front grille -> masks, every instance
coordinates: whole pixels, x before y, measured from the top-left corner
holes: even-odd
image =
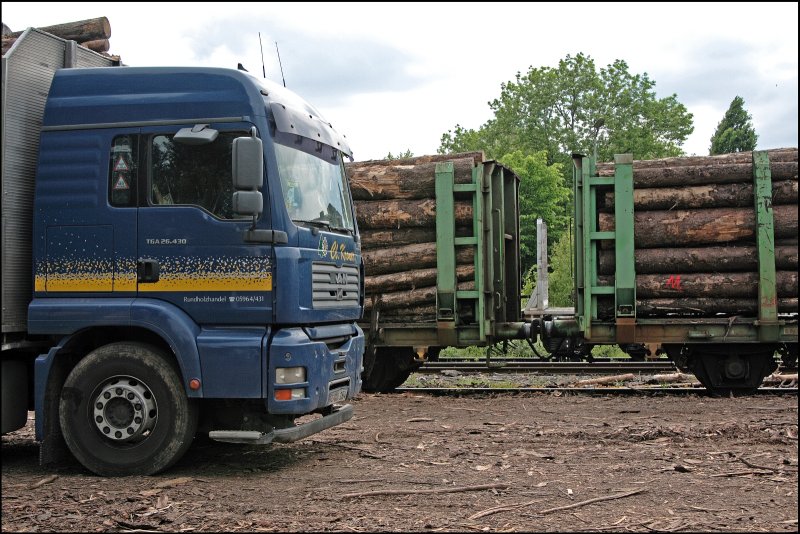
[[[312,262],[312,304],[314,309],[322,309],[356,307],[359,305],[359,272],[356,266],[346,265],[338,266],[332,263]]]

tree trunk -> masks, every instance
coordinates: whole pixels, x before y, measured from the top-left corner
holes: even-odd
[[[54,25],[46,27],[40,27],[38,29],[64,39],[82,42],[96,40],[109,39],[111,35],[110,23],[105,16],[96,18]],[[10,36],[18,37],[24,32],[22,31],[12,32]]]
[[[669,315],[680,316],[694,316],[699,317],[712,316],[719,313],[726,314],[755,316],[758,312],[758,299],[736,298],[666,298],[662,299],[637,299],[636,309],[637,317],[665,317]],[[780,298],[777,303],[779,311],[783,313],[798,312],[798,298]],[[613,303],[610,299],[602,299],[598,304],[598,316],[608,318],[614,316]]]
[[[668,273],[675,273],[756,271],[758,267],[756,246],[731,246],[725,247],[662,248],[635,249],[635,270],[637,274]],[[775,246],[776,270],[798,270],[798,246]],[[598,273],[603,275],[614,274],[615,266],[615,253],[611,250],[599,250]]]
[[[436,199],[425,199],[423,200],[400,200],[362,201],[356,204],[356,217],[360,229],[398,229],[406,227],[435,227]],[[454,207],[455,223],[463,225],[472,220],[472,206],[470,202],[458,201]]]
[[[634,244],[636,248],[649,248],[683,246],[734,242],[754,238],[755,214],[753,208],[714,208],[701,210],[646,211],[634,213]],[[796,237],[798,232],[798,213],[797,206],[782,205],[773,207],[775,238],[787,238]],[[614,229],[614,218],[612,214],[600,213],[599,218],[599,231],[609,231]]]
[[[650,160],[638,160],[633,162],[634,188],[695,185],[699,184],[720,183],[753,182],[752,151],[714,156],[704,156],[669,158]],[[767,150],[773,180],[797,180],[797,169],[798,153],[797,148]],[[614,176],[614,163],[602,163],[595,166],[599,176]]]
[[[636,297],[643,299],[683,298],[753,298],[758,296],[759,275],[755,273],[678,273],[674,274],[636,274]],[[776,291],[779,298],[796,296],[798,292],[798,276],[796,271],[777,271],[776,276]],[[600,285],[613,285],[615,278],[608,276],[601,276]]]
[[[709,208],[736,207],[750,207],[754,205],[753,188],[752,182],[744,184],[713,184],[698,186],[675,188],[634,189],[634,209],[639,210],[663,210]],[[772,198],[772,204],[789,204],[796,205],[798,201],[798,182],[787,180],[772,182],[773,193]],[[604,197],[604,209],[612,209],[614,205],[614,192],[607,192]]]
[[[402,291],[382,293],[380,297],[380,310],[387,310],[405,308],[412,314],[416,309],[429,304],[435,303],[437,290],[436,286],[431,286]],[[475,285],[473,281],[465,281],[457,285],[458,290],[474,290]],[[368,314],[372,305],[371,300],[365,300],[365,314]]]
[[[82,46],[89,49],[99,53],[103,53],[107,52],[110,48],[110,44],[108,39],[99,39],[78,43]]]
[[[419,306],[410,309],[399,308],[380,311],[379,316],[379,324],[394,323],[404,323],[417,325],[425,323],[434,323],[436,320],[436,309],[435,304],[431,305]]]
[[[436,231],[435,227],[408,227],[410,228],[390,229],[366,229],[360,232],[361,244],[363,250],[369,250],[382,247],[406,245],[416,243],[436,242]],[[465,237],[473,235],[471,225],[456,227],[456,237]]]
[[[346,164],[352,196],[355,201],[363,200],[416,199],[435,198],[435,168],[438,161],[427,161],[419,163],[401,163],[409,160],[381,160],[377,161],[357,162]],[[462,157],[454,160],[455,183],[472,183],[472,170],[476,164],[474,157]]]
[[[395,273],[373,276],[366,276],[365,281],[365,290],[368,295],[376,293],[388,293],[403,290],[412,290],[420,287],[435,286],[437,282],[437,274],[438,270],[435,268],[419,269],[411,270]],[[456,267],[456,274],[458,282],[469,280],[474,278],[474,265],[460,265]]]
[[[363,251],[362,256],[364,261],[366,276],[373,276],[412,270],[436,267],[437,260],[436,251],[436,242],[431,243],[422,243],[396,247],[392,247]],[[456,264],[468,264],[474,261],[474,247],[458,247],[456,257]]]

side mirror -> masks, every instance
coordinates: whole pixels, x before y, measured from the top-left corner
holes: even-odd
[[[232,149],[232,172],[234,189],[243,190],[256,191],[262,187],[263,179],[263,148],[261,139],[254,137],[239,137],[233,140]]]
[[[240,215],[251,215],[256,216],[260,215],[263,209],[263,198],[260,191],[235,191],[233,194],[233,212]]]

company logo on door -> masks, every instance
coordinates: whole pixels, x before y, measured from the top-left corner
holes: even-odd
[[[326,237],[324,236],[320,238],[318,249],[318,255],[321,257],[328,257],[332,260],[341,260],[351,262],[355,262],[355,254],[352,252],[345,252],[346,244],[343,242],[339,242],[335,240],[330,246]]]

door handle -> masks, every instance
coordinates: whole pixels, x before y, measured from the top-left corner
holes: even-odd
[[[159,281],[159,264],[157,260],[147,259],[137,261],[137,279],[138,283],[154,283]]]

